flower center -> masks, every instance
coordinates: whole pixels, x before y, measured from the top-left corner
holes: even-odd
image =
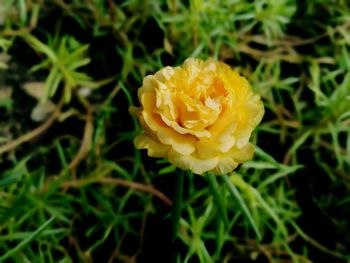
[[[211,80],[209,83],[206,78],[200,80],[194,81],[189,85],[188,89],[188,93],[180,92],[179,101],[179,115],[177,119],[177,123],[182,127],[190,129],[200,130],[204,129],[208,126],[215,122],[219,115],[222,109],[222,104],[227,94],[224,84],[219,78],[210,78]]]

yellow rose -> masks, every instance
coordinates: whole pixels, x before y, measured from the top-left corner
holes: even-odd
[[[131,113],[137,115],[145,131],[134,139],[134,143],[137,149],[147,149],[149,156],[166,158],[173,164],[182,169],[189,169],[198,175],[208,171],[218,174],[224,174],[232,171],[239,164],[252,158],[255,148],[248,142],[253,130],[262,119],[264,112],[264,108],[259,96],[254,94],[248,81],[224,63],[209,59],[205,61],[189,58],[180,67],[165,67],[154,74],[146,76],[143,81],[143,86],[137,91],[141,107],[134,107],[130,109]]]

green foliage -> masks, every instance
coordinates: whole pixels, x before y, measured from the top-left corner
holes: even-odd
[[[77,72],[77,69],[88,64],[91,60],[85,57],[85,53],[88,49],[88,45],[81,45],[71,37],[64,37],[61,41],[57,50],[55,50],[44,44],[34,37],[30,35],[25,36],[25,38],[32,47],[38,52],[44,53],[48,58],[32,69],[31,72],[33,72],[40,69],[49,67],[51,69],[46,81],[45,95],[44,99],[51,98],[56,94],[59,85],[63,80],[64,84],[63,98],[66,103],[71,100],[72,90],[78,85],[88,85],[92,80],[85,74]]]
[[[63,82],[64,85],[62,97],[66,103],[70,102],[73,90],[78,87],[96,88],[109,82],[111,80],[106,80],[99,82],[95,82],[86,74],[78,71],[78,68],[85,66],[90,63],[90,59],[85,55],[89,45],[82,45],[72,37],[66,36],[60,39],[60,43],[58,45],[52,41],[51,47],[44,44],[30,34],[24,36],[24,39],[32,46],[35,51],[46,54],[47,59],[42,61],[40,64],[34,66],[30,71],[32,73],[40,69],[46,68],[50,68],[50,72],[46,80],[45,94],[43,99],[51,98],[55,95],[60,84]]]
[[[19,262],[165,262],[229,262],[233,261],[282,262],[348,262],[350,253],[349,195],[350,187],[350,7],[348,1],[240,0],[164,0],[144,1],[139,0],[109,1],[50,1],[2,0],[0,6],[0,261]],[[164,160],[153,161],[134,148],[131,141],[140,128],[135,118],[129,116],[128,109],[135,100],[137,88],[141,86],[143,77],[167,65],[177,65],[190,55],[202,58],[214,57],[228,63],[248,78],[254,89],[263,99],[266,111],[264,120],[252,136],[253,143],[257,145],[254,159],[245,163],[234,173],[223,178],[203,177],[187,173],[179,181],[174,180],[175,167]],[[20,87],[32,81],[46,83],[42,100],[52,99],[57,108],[50,117],[37,127],[29,118],[34,103]],[[169,248],[176,248],[176,254],[171,258],[163,258],[160,251],[169,252]],[[172,195],[175,184],[179,190],[177,196]],[[169,198],[173,201],[175,207],[171,213]]]

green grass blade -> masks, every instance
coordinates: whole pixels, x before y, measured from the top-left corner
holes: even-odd
[[[300,236],[302,238],[316,248],[326,254],[339,258],[346,260],[350,260],[350,255],[342,254],[336,251],[334,251],[328,248],[321,244],[311,237],[306,234],[295,222],[291,221],[291,224],[295,229]]]
[[[0,258],[0,262],[4,262],[5,260],[9,258],[13,255],[17,253],[27,245],[33,240],[40,235],[45,228],[55,219],[55,215],[48,220],[41,226],[35,231],[25,239],[12,249],[8,251],[3,255]]]
[[[257,200],[261,206],[265,211],[275,222],[278,230],[282,233],[284,237],[287,237],[288,235],[288,231],[287,229],[281,220],[278,215],[274,210],[264,199],[261,195],[255,188],[252,187],[250,188]]]
[[[239,192],[235,186],[231,181],[227,175],[224,175],[223,178],[230,191],[230,192],[232,195],[238,202],[244,213],[248,219],[254,230],[256,234],[259,241],[262,239],[261,233],[260,232],[249,210]]]
[[[268,186],[268,185],[273,183],[279,179],[284,177],[295,172],[300,169],[304,167],[304,165],[294,165],[294,166],[287,167],[289,166],[282,167],[284,168],[282,170],[270,175],[269,177],[260,184],[258,188],[261,189],[263,189]]]
[[[219,213],[219,214],[223,221],[226,227],[228,228],[229,226],[226,210],[224,204],[225,204],[224,197],[222,194],[222,191],[219,186],[217,179],[215,175],[211,173],[207,173],[206,176],[207,179],[209,184],[210,190],[214,198],[214,201]]]
[[[36,38],[29,34],[25,34],[24,38],[36,51],[44,53],[51,61],[52,63],[56,63],[57,61],[58,60],[56,55],[52,49],[40,41]]]
[[[175,181],[176,179],[175,186],[175,190],[173,204],[171,213],[172,219],[172,236],[173,240],[175,240],[177,236],[181,214],[182,207],[183,201],[183,191],[184,171],[182,170],[176,169],[175,174]]]
[[[0,181],[0,187],[5,187],[7,186],[15,183],[18,182],[18,179],[13,177],[10,177],[2,179]]]

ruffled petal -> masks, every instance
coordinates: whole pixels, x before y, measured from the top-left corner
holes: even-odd
[[[142,110],[142,108],[140,107],[130,106],[128,110],[130,114],[130,115],[138,117],[136,116],[140,116],[139,115]]]
[[[140,103],[141,101],[141,95],[145,93],[151,93],[155,94],[156,92],[155,87],[153,83],[153,81],[154,77],[152,75],[148,75],[143,79],[143,83],[142,87],[138,89],[138,96]]]
[[[204,129],[202,130],[193,130],[186,128],[181,127],[177,122],[169,120],[169,119],[162,115],[160,115],[161,118],[166,124],[168,126],[175,130],[177,132],[181,134],[189,134],[194,135],[198,138],[208,138],[212,135],[208,131]]]
[[[142,113],[142,117],[147,126],[154,132],[156,133],[159,140],[161,142],[164,144],[169,145],[180,154],[185,154],[185,155],[193,153],[195,150],[194,144],[196,140],[192,135],[182,134],[177,133],[172,129],[166,126],[162,121],[159,116],[143,111]]]
[[[196,154],[202,159],[210,159],[220,155],[221,154],[218,143],[217,142],[207,141],[197,141],[195,145],[196,147]]]
[[[149,157],[150,156],[151,157],[166,158],[168,154],[170,147],[157,142],[146,135],[145,134],[141,134],[141,135],[136,136],[134,140],[134,144],[137,149],[147,149]]]
[[[226,154],[220,155],[219,161],[217,166],[210,171],[214,173],[214,174],[221,175],[226,174],[232,171],[237,167],[239,163],[242,163],[249,160],[253,157],[254,151],[254,147],[250,144],[246,145],[240,149],[234,147],[228,152]]]
[[[219,158],[219,161],[217,165],[211,170],[209,171],[216,175],[223,175],[228,173],[234,170],[238,165],[238,164],[232,157],[227,156]]]
[[[198,174],[202,174],[212,169],[218,164],[219,159],[220,158],[216,157],[209,159],[201,159],[192,155],[182,155],[178,153],[175,151],[169,151],[168,159],[171,163],[180,168],[186,170],[186,169],[190,169],[193,173]]]
[[[236,162],[241,163],[245,162],[252,159],[253,155],[254,155],[255,149],[253,145],[248,143],[243,147],[239,149],[234,147],[227,155],[231,156]]]

